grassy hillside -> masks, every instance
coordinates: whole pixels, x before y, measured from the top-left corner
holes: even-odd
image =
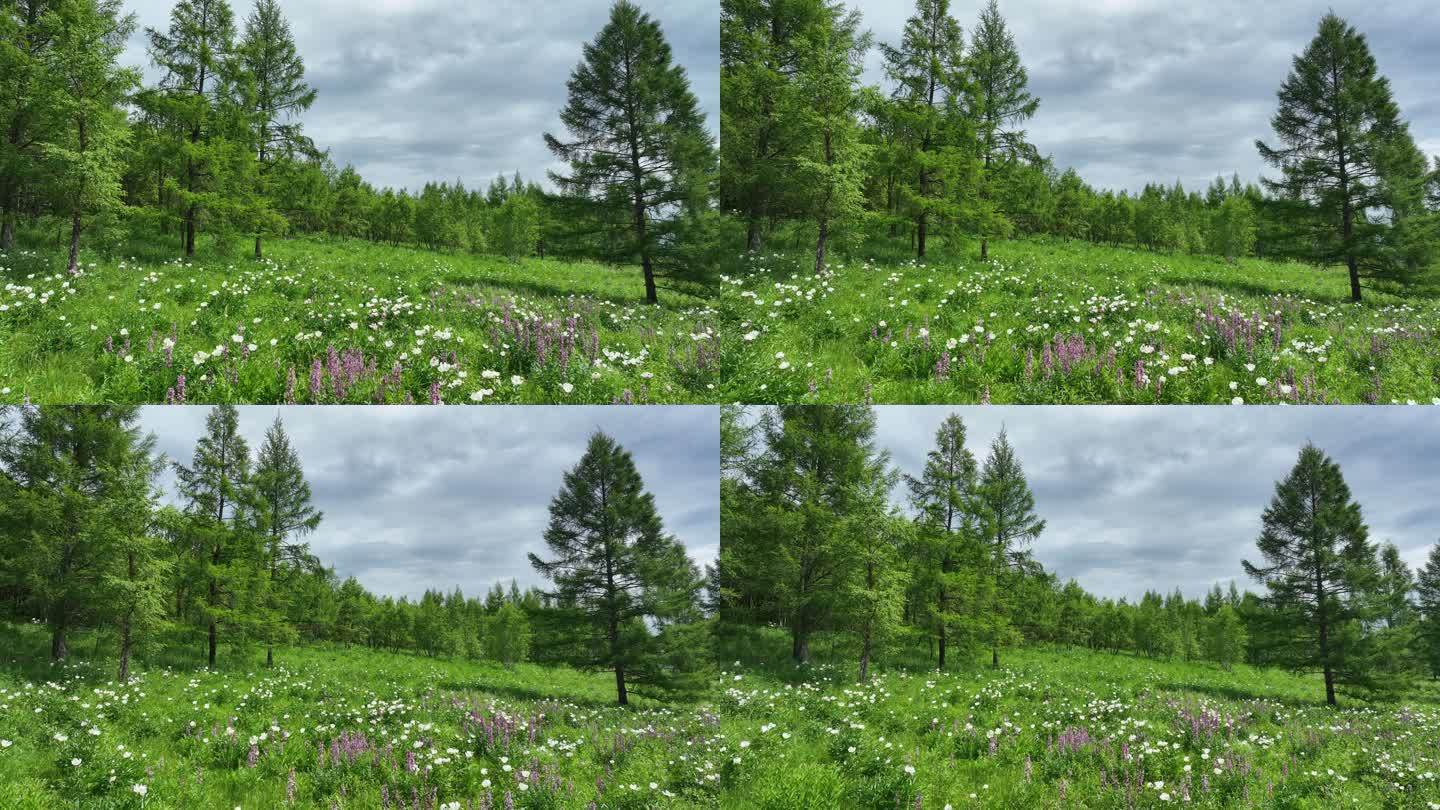
[[[923,264],[896,256],[836,263],[819,279],[812,273],[813,256],[777,252],[754,257],[725,279],[721,298],[727,332],[736,335],[724,358],[726,399],[762,402],[993,403],[1440,403],[1440,301],[1421,297],[1404,300],[1370,290],[1363,304],[1351,304],[1343,272],[1247,259],[1231,265],[1218,258],[1162,254],[1060,241],[1010,241],[992,245],[993,264],[978,263],[968,247],[955,258],[936,257]]]
[[[1147,808],[1175,805],[1266,808],[1429,807],[1440,800],[1440,705],[1432,686],[1398,704],[1365,704],[1350,698],[1338,712],[1321,706],[1318,680],[1281,673],[1070,650],[1020,650],[1007,654],[999,673],[974,663],[951,673],[891,671],[858,686],[849,667],[818,666],[804,672],[734,665],[724,670],[711,694],[692,704],[664,705],[643,698],[633,709],[615,709],[609,677],[530,665],[503,667],[352,649],[285,649],[273,671],[231,654],[214,674],[180,661],[147,669],[127,688],[108,681],[108,669],[43,664],[45,639],[37,627],[0,629],[8,656],[0,665],[0,805],[7,808],[180,807],[508,807],[539,808],[863,808],[1026,807]]]
[[[714,400],[719,372],[708,300],[676,291],[662,295],[663,307],[646,306],[639,270],[551,260],[511,262],[495,257],[437,253],[356,242],[273,240],[262,263],[242,256],[186,262],[164,258],[173,247],[117,262],[85,262],[83,274],[69,278],[52,248],[0,257],[0,402],[175,401],[264,403],[477,402],[523,403],[698,402]]]

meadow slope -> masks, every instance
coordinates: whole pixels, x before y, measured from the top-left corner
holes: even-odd
[[[783,252],[752,256],[723,278],[721,302],[728,342],[724,357],[726,400],[779,403],[819,402],[1076,404],[1081,403],[1313,403],[1440,404],[1440,302],[1419,295],[1404,299],[1371,290],[1362,304],[1350,303],[1344,272],[1250,259],[1228,264],[1220,258],[1163,254],[1064,241],[1018,240],[993,244],[991,263],[980,263],[967,246],[955,259],[938,256],[923,263],[898,257],[837,261],[820,277],[812,273],[813,256]]]
[[[183,666],[149,668],[127,687],[83,663],[54,668],[42,662],[44,639],[37,628],[11,629],[4,641],[37,657],[0,663],[0,807],[17,808],[343,807],[348,808],[864,808],[1023,807],[1148,808],[1172,806],[1269,808],[1436,807],[1440,800],[1440,706],[1433,686],[1398,703],[1366,704],[1347,696],[1340,710],[1323,707],[1317,679],[1240,667],[1228,673],[1210,664],[1156,661],[1078,650],[1025,649],[1006,654],[1002,670],[890,671],[860,686],[850,670],[818,665],[803,673],[733,665],[721,672],[711,692],[690,703],[664,704],[644,699],[628,710],[612,707],[613,685],[607,675],[522,664],[513,669],[351,648],[280,650],[274,671],[228,656],[217,673]]]
[[[79,275],[69,276],[52,250],[0,254],[0,402],[286,403],[680,403],[714,401],[719,375],[713,312],[706,297],[665,290],[660,307],[645,305],[639,270],[548,259],[514,263],[496,257],[438,253],[358,241],[272,240],[261,263],[246,257],[184,261],[163,258],[163,251],[126,260],[85,262]]]

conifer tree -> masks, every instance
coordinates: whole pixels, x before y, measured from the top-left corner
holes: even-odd
[[[964,37],[961,27],[949,13],[950,0],[916,0],[916,13],[907,20],[900,45],[881,44],[887,78],[896,84],[892,97],[891,112],[901,133],[897,147],[902,155],[902,173],[897,187],[900,204],[914,219],[917,258],[925,259],[928,234],[936,219],[954,219],[962,212],[958,202],[962,189],[974,183],[974,128],[961,111],[973,108],[972,95],[974,91],[964,59]]]
[[[269,609],[274,613],[266,651],[266,666],[273,666],[273,641],[286,639],[289,628],[283,621],[284,607],[279,601],[284,590],[296,575],[317,569],[320,565],[300,538],[314,531],[323,519],[323,513],[315,509],[311,502],[311,492],[298,455],[290,443],[279,416],[268,430],[256,460],[254,476],[258,524],[265,537],[266,574],[269,585]]]
[[[47,136],[47,112],[51,103],[44,77],[53,37],[53,27],[48,24],[49,13],[59,4],[56,0],[17,0],[0,4],[0,128],[0,226],[0,251],[10,252],[15,248],[16,215],[24,193],[34,193],[33,184],[43,174],[36,152]]]
[[[135,535],[145,530],[129,519],[137,507],[135,499],[148,500],[148,491],[135,480],[148,460],[151,445],[139,435],[137,406],[51,406],[22,408],[15,436],[0,444],[0,464],[7,493],[4,515],[11,541],[7,555],[38,615],[43,616],[51,632],[51,658],[58,661],[69,657],[70,632],[112,616],[105,598],[116,564]]]
[[[559,117],[572,138],[566,141],[547,133],[544,139],[554,155],[570,165],[569,174],[550,173],[566,195],[584,202],[597,221],[610,260],[638,263],[642,269],[647,303],[658,303],[656,275],[679,270],[672,262],[687,230],[708,207],[714,168],[713,145],[683,67],[672,63],[671,51],[657,23],[628,0],[616,0],[606,25],[585,49],[567,84],[568,100]]]
[[[1226,671],[1230,670],[1235,662],[1244,659],[1247,638],[1244,626],[1235,610],[1228,604],[1223,604],[1217,610],[1214,616],[1209,619],[1207,625],[1207,653],[1210,658],[1220,664]]]
[[[508,668],[519,662],[523,662],[528,657],[531,639],[529,624],[524,612],[516,603],[506,602],[489,621],[486,639],[488,657],[502,664]]]
[[[1040,101],[1028,91],[1028,74],[1022,63],[1015,41],[999,11],[996,0],[991,0],[981,13],[972,37],[967,63],[975,88],[971,115],[976,123],[981,169],[976,221],[981,238],[981,261],[988,259],[988,237],[993,234],[1005,234],[1011,225],[999,208],[999,200],[1005,196],[1002,186],[1011,178],[1019,160],[1033,156],[1036,149],[1025,141],[1025,131],[1014,128],[1035,115]]]
[[[304,63],[297,50],[293,36],[276,0],[258,0],[245,24],[245,33],[237,48],[237,53],[241,102],[248,114],[249,137],[257,159],[256,183],[258,195],[263,198],[268,195],[276,162],[314,154],[314,144],[303,133],[298,117],[313,104],[317,92],[304,81]],[[258,260],[262,254],[261,234],[256,233],[254,255]]]
[[[1024,476],[1023,469],[1003,429],[993,443],[980,475],[975,501],[979,535],[987,551],[987,567],[992,590],[992,599],[987,618],[993,668],[999,668],[999,648],[1012,637],[1012,613],[1018,607],[1009,601],[1010,585],[1017,575],[1025,572],[1032,564],[1028,548],[1042,533],[1046,524],[1034,511],[1035,501]]]
[[[793,189],[793,163],[807,134],[792,113],[796,109],[793,97],[800,68],[800,44],[804,32],[823,26],[838,13],[838,5],[822,0],[721,0],[721,96],[720,195],[723,208],[740,212],[746,227],[746,249],[753,253],[760,250],[767,226],[786,212],[786,199]]]
[[[888,459],[874,447],[875,416],[870,408],[861,406],[783,406],[765,413],[759,426],[765,450],[754,460],[746,487],[754,497],[747,516],[725,531],[736,538],[736,549],[726,560],[734,565],[730,575],[749,579],[746,585],[769,596],[780,621],[791,633],[793,659],[801,665],[810,661],[810,636],[829,627],[839,604],[840,591],[853,571],[853,557],[842,522],[866,484],[882,475]]]
[[[182,575],[205,584],[199,605],[200,615],[206,626],[208,667],[215,668],[221,627],[237,630],[244,625],[244,597],[251,594],[256,568],[264,565],[255,552],[255,536],[246,522],[255,503],[248,444],[239,432],[237,409],[229,404],[213,407],[206,418],[206,434],[198,440],[190,467],[175,465],[178,491],[185,500],[186,523],[184,541],[191,551],[190,566]]]
[[[1331,12],[1322,18],[1317,34],[1305,51],[1294,59],[1292,70],[1278,92],[1279,108],[1271,123],[1280,144],[1275,149],[1257,140],[1260,157],[1281,171],[1281,179],[1263,181],[1282,203],[1274,209],[1290,232],[1297,256],[1320,265],[1343,264],[1348,268],[1351,300],[1361,301],[1362,280],[1390,276],[1382,250],[1391,236],[1390,230],[1370,215],[1384,204],[1381,185],[1385,152],[1405,130],[1387,79],[1380,75],[1364,35]]]
[[[151,59],[164,75],[158,88],[144,99],[173,131],[172,149],[181,166],[175,195],[182,210],[185,257],[194,256],[198,228],[203,214],[239,206],[240,186],[236,176],[241,143],[237,143],[238,112],[233,97],[236,76],[235,31],[232,11],[226,0],[176,0],[168,30],[147,29]]]
[[[120,0],[61,0],[47,18],[53,45],[43,54],[44,77],[53,106],[49,112],[57,122],[53,136],[40,146],[42,162],[50,176],[54,209],[70,219],[68,271],[77,272],[81,233],[88,218],[110,216],[122,205],[120,179],[130,132],[123,107],[132,89],[140,84],[138,71],[117,66],[127,39],[134,28],[134,16],[122,16]]]
[[[1432,546],[1425,565],[1418,573],[1416,584],[1417,608],[1421,617],[1420,637],[1422,646],[1421,651],[1428,671],[1432,679],[1440,678],[1440,541]]]
[[[528,556],[534,569],[552,581],[554,589],[545,595],[575,608],[586,653],[580,665],[614,672],[618,704],[627,705],[634,674],[663,689],[670,671],[651,667],[645,658],[654,651],[655,638],[646,622],[663,624],[693,611],[701,584],[698,572],[677,539],[665,532],[662,521],[629,453],[609,436],[597,430],[577,466],[565,473],[563,486],[551,502],[545,540],[553,559],[545,560],[532,553]]]
[[[894,477],[887,474],[867,483],[856,509],[846,517],[842,531],[848,534],[856,566],[844,592],[844,614],[860,640],[858,678],[862,683],[869,680],[871,659],[902,626],[905,589],[910,575],[901,561],[910,527],[903,519],[889,512],[886,501]]]
[[[1273,612],[1270,617],[1283,631],[1267,641],[1275,645],[1274,660],[1298,671],[1322,671],[1328,705],[1336,705],[1336,684],[1367,683],[1358,625],[1367,618],[1366,597],[1373,591],[1378,574],[1376,558],[1358,502],[1353,501],[1338,464],[1312,444],[1306,444],[1290,474],[1275,486],[1275,495],[1262,516],[1263,531],[1256,542],[1266,564],[1259,566],[1243,561],[1246,572],[1269,588],[1265,601]]]
[[[864,96],[856,89],[870,43],[868,34],[858,34],[858,16],[830,14],[822,17],[797,37],[797,71],[793,101],[796,108],[786,116],[794,120],[805,136],[795,156],[796,193],[806,213],[816,222],[817,232],[814,269],[817,274],[824,272],[832,223],[858,220],[863,211],[865,173],[871,148],[864,140],[858,117]]]
[[[974,513],[978,468],[974,455],[965,447],[966,429],[959,414],[950,414],[936,431],[935,448],[928,452],[924,470],[920,478],[906,476],[912,506],[916,511],[918,553],[914,556],[919,570],[913,578],[926,605],[920,612],[932,623],[938,649],[937,667],[943,670],[946,665],[951,626],[964,623],[978,609],[977,590],[981,584],[975,574],[974,563],[981,562],[973,552],[980,547]]]

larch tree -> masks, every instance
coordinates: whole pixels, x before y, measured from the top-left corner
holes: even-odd
[[[872,659],[903,627],[905,593],[910,573],[902,561],[911,527],[907,521],[891,512],[886,501],[894,478],[887,474],[867,483],[854,510],[846,516],[841,530],[847,534],[856,568],[845,586],[843,614],[860,642],[858,678],[861,682],[869,681]]]
[[[248,593],[249,567],[256,562],[250,548],[247,523],[254,500],[250,453],[246,442],[239,432],[237,409],[229,404],[214,407],[206,417],[206,433],[197,442],[190,467],[175,465],[178,491],[185,501],[184,541],[191,553],[189,570],[182,575],[203,582],[205,591],[198,606],[207,631],[208,667],[215,668],[221,626],[241,625],[240,597]]]
[[[47,112],[50,102],[44,81],[45,63],[52,45],[53,26],[48,24],[47,17],[58,4],[55,0],[17,0],[0,4],[0,126],[4,126],[0,138],[0,252],[15,249],[16,217],[24,195],[36,193],[32,185],[43,175],[36,154],[46,135]]]
[[[151,447],[139,434],[137,406],[49,406],[22,408],[16,434],[0,446],[0,462],[8,492],[3,516],[13,543],[7,555],[38,614],[43,616],[51,632],[51,659],[67,659],[71,630],[95,624],[107,617],[107,580],[129,541],[134,524],[112,525],[108,519],[134,511],[133,499],[149,496],[129,478]]]
[[[531,638],[529,623],[524,611],[514,602],[507,601],[500,606],[486,624],[485,642],[488,657],[502,664],[508,668],[519,662],[525,661],[529,653]]]
[[[959,414],[950,414],[936,431],[934,448],[928,452],[924,469],[920,477],[906,476],[912,508],[916,511],[918,553],[914,555],[918,569],[913,580],[926,607],[921,613],[932,626],[938,649],[937,667],[943,670],[946,666],[951,626],[964,623],[966,615],[975,612],[977,580],[974,567],[963,563],[974,563],[972,551],[979,546],[973,510],[978,480],[978,467],[975,457],[966,447],[966,428]]]
[[[713,144],[684,68],[673,63],[671,50],[657,22],[627,0],[616,0],[607,23],[592,42],[585,45],[582,59],[567,81],[568,99],[559,116],[571,139],[565,141],[547,132],[544,140],[557,158],[569,164],[569,173],[550,173],[564,194],[583,203],[597,223],[608,259],[641,265],[647,303],[658,303],[656,275],[681,270],[674,261],[687,229],[709,206],[714,170]]]
[[[1031,565],[1029,547],[1042,533],[1047,523],[1035,513],[1035,501],[1024,475],[1023,468],[1003,430],[992,443],[990,453],[984,462],[976,489],[975,508],[979,536],[987,551],[987,567],[992,590],[992,600],[986,617],[992,654],[992,667],[999,668],[999,649],[1013,634],[1012,612],[1021,606],[1011,604],[1009,582],[1016,574],[1024,573]]]
[[[1021,60],[1018,49],[995,0],[989,1],[972,32],[970,50],[966,58],[975,88],[971,117],[975,122],[980,153],[981,173],[975,220],[981,239],[981,261],[988,259],[988,244],[990,235],[1004,235],[1011,226],[997,204],[1006,195],[1001,187],[1019,160],[1036,157],[1034,148],[1025,141],[1026,132],[1016,127],[1036,114],[1040,100],[1028,91],[1028,73]]]
[[[105,606],[103,612],[118,636],[118,659],[117,679],[123,684],[128,682],[132,657],[136,651],[154,645],[167,622],[167,582],[172,573],[165,544],[156,531],[155,518],[159,493],[153,484],[165,466],[164,458],[153,454],[154,436],[141,437],[133,431],[126,434],[126,445],[106,470],[112,481],[112,496],[100,503],[100,530],[105,536],[104,542],[113,549],[113,556],[101,583],[101,604]]]
[[[551,502],[544,537],[551,559],[529,554],[531,565],[554,584],[547,596],[575,609],[587,657],[578,664],[614,673],[618,704],[627,705],[632,682],[626,675],[645,673],[643,679],[663,688],[667,673],[658,671],[645,659],[656,650],[656,633],[651,629],[693,612],[701,585],[698,572],[677,539],[664,530],[663,522],[629,452],[608,435],[596,431],[576,466],[564,474],[562,487]]]
[[[1214,615],[1206,620],[1206,648],[1207,656],[1221,665],[1228,672],[1235,662],[1243,660],[1246,652],[1247,637],[1244,625],[1235,609],[1228,604],[1224,604],[1219,607]]]
[[[914,221],[917,258],[925,259],[929,232],[936,219],[955,219],[961,212],[959,200],[961,189],[974,183],[974,130],[963,114],[974,91],[964,59],[965,39],[960,25],[949,12],[950,0],[916,0],[916,13],[906,21],[900,45],[880,44],[887,77],[895,84],[889,113],[899,131],[895,147],[899,152],[900,177],[897,183],[898,202]]]
[[[301,539],[319,527],[324,514],[313,506],[311,489],[305,478],[301,462],[278,416],[267,432],[256,460],[254,475],[257,522],[266,539],[265,553],[268,582],[269,609],[279,618],[285,615],[284,605],[278,602],[293,577],[319,569],[319,563]],[[266,666],[273,666],[274,639],[267,639]],[[271,629],[279,631],[288,630],[290,626],[278,618]]]
[[[68,271],[77,273],[81,235],[87,219],[113,215],[123,204],[121,182],[130,136],[129,124],[123,106],[141,79],[137,70],[119,67],[118,61],[135,26],[133,15],[121,15],[121,0],[60,0],[45,18],[51,30],[52,47],[45,51],[43,82],[50,85],[47,94],[54,106],[47,111],[55,120],[52,136],[40,145],[41,160],[49,174],[54,210],[70,218]]]
[[[871,147],[866,141],[858,118],[865,97],[857,86],[870,43],[868,34],[858,33],[858,15],[825,15],[796,37],[797,63],[793,107],[786,116],[799,124],[806,137],[793,159],[798,201],[817,226],[814,272],[824,273],[832,225],[838,222],[856,222],[864,212],[865,184]]]
[[[256,153],[257,167],[256,175],[257,195],[263,199],[270,195],[269,187],[276,163],[314,154],[314,143],[303,134],[299,118],[316,100],[316,91],[306,83],[304,63],[298,52],[293,36],[276,0],[258,0],[245,24],[245,31],[237,49],[241,101],[248,114],[251,143]],[[253,256],[258,259],[262,257],[262,235],[256,233]],[[273,218],[266,218],[274,225],[281,224]]]
[[[1247,573],[1267,586],[1266,602],[1272,619],[1285,630],[1270,636],[1275,661],[1297,671],[1319,671],[1323,674],[1327,704],[1336,705],[1336,684],[1366,682],[1358,625],[1369,616],[1365,602],[1378,577],[1378,564],[1358,502],[1354,501],[1338,464],[1312,444],[1306,444],[1289,476],[1276,484],[1274,497],[1262,516],[1262,532],[1256,542],[1265,564],[1242,563]]]
[[[233,14],[227,0],[179,0],[172,9],[169,30],[147,29],[151,60],[163,73],[157,92],[146,94],[145,100],[174,133],[172,149],[180,165],[178,185],[174,190],[182,214],[184,256],[194,256],[198,228],[207,206],[218,209],[226,206],[226,193],[238,191],[232,166],[238,146],[235,142],[236,112],[233,96],[235,73],[235,31]]]
[[[1320,265],[1344,264],[1348,270],[1351,300],[1362,300],[1362,280],[1387,277],[1383,248],[1390,236],[1389,227],[1370,215],[1385,203],[1381,194],[1384,153],[1405,129],[1387,79],[1380,75],[1364,35],[1331,12],[1321,19],[1318,32],[1305,51],[1294,59],[1292,69],[1278,92],[1279,109],[1270,122],[1280,143],[1274,149],[1258,139],[1256,144],[1262,159],[1282,172],[1280,180],[1264,179],[1264,183],[1277,197],[1276,213],[1292,233],[1296,256]]]
[[[1420,636],[1422,647],[1421,651],[1428,671],[1432,679],[1440,679],[1440,541],[1431,547],[1425,566],[1419,570],[1416,580],[1417,608],[1421,617]]]
[[[888,459],[874,447],[875,414],[866,406],[782,406],[763,415],[759,428],[765,447],[753,463],[746,489],[754,495],[751,512],[738,528],[738,550],[745,551],[744,559],[736,559],[733,574],[755,578],[747,585],[767,593],[782,623],[791,632],[793,661],[802,665],[810,661],[810,639],[815,632],[827,629],[840,605],[840,592],[853,571],[854,561],[843,522],[867,483],[882,475]]]

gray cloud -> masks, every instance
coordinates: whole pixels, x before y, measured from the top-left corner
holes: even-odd
[[[590,433],[597,428],[611,434],[632,454],[666,524],[701,566],[714,560],[719,544],[718,475],[718,417],[714,408],[654,406],[634,409],[608,406],[462,407],[277,407],[241,406],[241,429],[254,453],[259,449],[265,431],[279,413],[302,460],[317,508],[326,512],[321,528],[309,538],[314,551],[342,577],[354,575],[373,592],[418,597],[425,589],[461,587],[467,594],[481,594],[495,582],[544,585],[527,562],[526,552],[545,553],[542,538],[550,500],[562,484],[562,474],[579,460]],[[188,465],[209,409],[195,405],[145,408],[141,425],[156,435],[158,447],[171,460]],[[168,472],[161,481],[169,499],[175,500],[174,475]]]
[[[417,189],[429,180],[463,180],[468,187],[484,186],[496,175],[519,172],[526,178],[543,182],[546,170],[560,168],[542,141],[544,131],[562,135],[558,114],[566,99],[566,82],[583,48],[605,24],[611,4],[608,0],[553,0],[540,4],[508,0],[292,0],[283,6],[318,99],[304,119],[307,133],[341,165],[351,163],[371,183]],[[713,0],[642,0],[641,7],[660,23],[677,63],[684,66],[713,133],[718,131],[719,82],[718,3]],[[136,14],[140,27],[127,48],[125,63],[145,66],[149,82],[158,77],[147,56],[144,27],[167,28],[172,0],[127,0],[126,8]],[[239,0],[232,5],[240,31],[251,3]]]
[[[1047,528],[1034,547],[1035,557],[1063,580],[1073,578],[1090,591],[1107,596],[1136,598],[1148,589],[1175,589],[1197,597],[1217,582],[1259,589],[1245,577],[1240,560],[1255,560],[1261,513],[1273,495],[1275,482],[1288,475],[1304,442],[1313,441],[1339,463],[1368,523],[1372,542],[1394,542],[1410,565],[1420,567],[1440,534],[1440,509],[1434,495],[1440,488],[1440,430],[1428,408],[1276,407],[969,407],[888,406],[878,408],[878,444],[890,450],[896,467],[915,475],[921,470],[939,424],[950,412],[960,413],[968,429],[968,446],[982,462],[994,437],[1004,427],[1021,460]]]
[[[1292,59],[1312,40],[1319,20],[1331,7],[1364,34],[1421,147],[1431,154],[1440,153],[1440,101],[1433,92],[1434,77],[1440,73],[1437,20],[1433,0],[1390,0],[1380,3],[1351,0],[1219,0],[1209,3],[1176,3],[1169,0],[1002,0],[1001,6],[1030,74],[1032,91],[1042,99],[1038,114],[1028,125],[1031,140],[1062,167],[1073,166],[1092,185],[1138,190],[1148,182],[1181,180],[1188,188],[1204,187],[1219,173],[1253,181],[1264,171],[1253,144],[1256,139],[1274,139],[1268,123],[1276,108],[1275,94],[1290,69]],[[878,41],[896,44],[914,3],[883,0],[850,0]],[[950,11],[969,32],[984,0],[955,0]],[[866,82],[884,83],[879,52],[872,51],[867,62]]]

